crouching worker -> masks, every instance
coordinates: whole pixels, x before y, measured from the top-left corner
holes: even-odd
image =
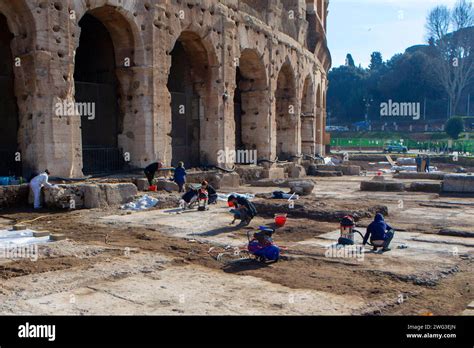
[[[204,180],[201,184],[201,188],[207,191],[208,195],[208,204],[216,204],[218,196],[216,191],[208,182]]]
[[[253,218],[257,215],[257,211],[253,203],[250,202],[247,198],[240,196],[230,195],[228,199],[228,207],[235,207],[230,212],[234,214],[234,218],[230,225],[234,224],[237,219],[241,220],[239,226],[245,226],[249,224]]]
[[[382,251],[389,251],[389,245],[394,235],[394,231],[391,226],[386,223],[382,214],[377,213],[375,217],[373,222],[367,227],[367,231],[364,237],[363,241],[363,245],[365,245],[370,237],[370,241],[373,247],[373,250],[376,251],[380,247],[382,247]]]
[[[200,189],[198,191],[198,209],[199,211],[203,211],[207,210],[207,206],[209,197],[207,189],[205,185],[202,185]]]
[[[274,230],[270,228],[261,226],[259,232],[254,233],[253,238],[248,245],[248,251],[252,254],[256,256],[259,261],[263,262],[268,260],[271,261],[278,261],[280,254],[280,249],[273,242],[272,235],[274,232]]]
[[[163,166],[161,162],[154,162],[149,165],[144,169],[144,173],[149,183],[149,186],[152,186],[155,175],[158,170],[162,168],[162,166]]]
[[[48,188],[60,188],[56,185],[53,185],[48,182],[48,176],[51,174],[47,168],[44,172],[36,176],[30,181],[29,185],[33,193],[34,197],[34,209],[38,209],[42,208],[41,205],[41,190],[44,185]]]
[[[199,192],[198,190],[192,187],[190,187],[187,192],[183,195],[182,194],[181,202],[180,204],[183,209],[183,210],[188,209],[192,209],[192,208],[197,201],[198,200]]]

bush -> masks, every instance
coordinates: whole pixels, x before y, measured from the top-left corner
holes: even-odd
[[[445,126],[445,130],[448,135],[453,139],[455,140],[459,138],[460,132],[461,134],[464,130],[464,123],[462,118],[458,117],[451,117],[447,122]]]

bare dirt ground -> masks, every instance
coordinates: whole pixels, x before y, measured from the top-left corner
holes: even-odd
[[[129,213],[117,208],[84,210],[64,212],[0,211],[0,228],[24,221],[31,228],[66,234],[68,240],[40,245],[39,260],[0,261],[0,314],[229,314],[308,315],[318,314],[389,315],[461,315],[474,299],[472,256],[474,249],[474,238],[440,235],[438,231],[444,228],[473,232],[474,197],[440,197],[436,194],[415,193],[359,192],[359,183],[364,177],[319,178],[312,196],[298,200],[295,209],[308,210],[310,218],[289,212],[289,222],[275,234],[274,241],[283,248],[284,259],[270,265],[232,256],[233,250],[245,249],[248,232],[253,232],[260,225],[271,225],[273,219],[268,213],[253,220],[250,227],[238,228],[229,225],[231,218],[223,202],[205,212],[192,211],[179,214],[171,208]],[[371,252],[369,247],[358,257],[328,255],[328,247],[338,239],[338,224],[332,217],[335,212],[355,211],[367,213],[357,222],[362,231],[380,205],[388,207],[387,221],[398,230],[392,243],[392,251],[382,254]],[[230,251],[225,259],[217,260],[209,254],[210,247],[223,251],[227,245]],[[275,188],[242,187],[238,192],[269,193]],[[276,213],[287,207],[284,200],[272,200]]]

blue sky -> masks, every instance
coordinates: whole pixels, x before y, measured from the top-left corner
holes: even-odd
[[[457,1],[453,0],[330,0],[327,33],[329,48],[331,52],[334,67],[344,64],[347,53],[351,53],[357,66],[361,63],[363,67],[367,67],[370,61],[370,54],[374,51],[380,51],[385,61],[397,53],[403,53],[406,48],[414,45],[426,43],[426,34],[425,27],[426,17],[430,9],[437,5],[443,4],[451,7]]]

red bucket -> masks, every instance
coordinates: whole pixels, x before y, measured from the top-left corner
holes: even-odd
[[[287,218],[286,214],[284,215],[275,215],[275,219],[274,220],[277,227],[283,227],[285,224],[287,220]]]
[[[157,191],[157,186],[156,185],[152,185],[150,186],[149,186],[148,190],[151,191]]]

